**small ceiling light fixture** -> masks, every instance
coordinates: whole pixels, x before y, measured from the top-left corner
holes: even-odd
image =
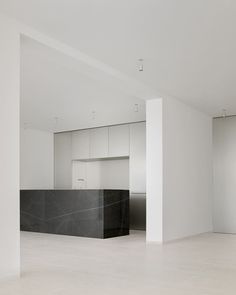
[[[54,124],[53,122],[54,127],[53,127],[56,132],[58,129],[59,120],[60,118],[56,116],[54,117],[53,118]]]
[[[53,120],[54,118],[54,122],[56,126],[57,126],[59,118],[60,117],[54,117]]]
[[[227,117],[227,110],[226,109],[222,109],[222,117],[225,118]]]
[[[96,112],[94,111],[92,111],[92,120],[95,120]]]
[[[144,68],[143,63],[143,59],[141,58],[139,59],[138,60],[138,68],[139,72],[143,72]]]

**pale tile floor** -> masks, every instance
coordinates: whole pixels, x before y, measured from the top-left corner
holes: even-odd
[[[170,243],[163,246],[155,244],[145,244],[145,235],[141,232],[132,232],[131,236],[102,240],[31,233],[22,233],[21,239],[22,273],[21,279],[2,282],[0,286],[0,295],[53,295],[92,294],[96,295],[105,294],[111,295],[120,294],[170,295],[174,294],[178,295],[209,295],[213,294],[236,295],[236,235],[206,234],[180,241]]]

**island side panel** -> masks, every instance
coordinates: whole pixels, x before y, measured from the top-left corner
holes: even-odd
[[[129,190],[104,190],[104,238],[108,238],[125,235],[129,234]]]

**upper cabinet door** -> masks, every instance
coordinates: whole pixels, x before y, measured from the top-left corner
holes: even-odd
[[[72,134],[72,159],[74,160],[85,159],[89,159],[90,155],[89,151],[90,149],[90,134],[89,130],[83,130],[79,131],[73,131]]]
[[[128,124],[126,125],[121,125],[113,126],[109,127],[109,157],[120,157],[129,156],[129,133],[130,133],[129,129],[129,125]]]
[[[102,127],[104,128],[100,128],[90,129],[90,158],[94,159],[99,158],[104,158],[108,157],[108,127]]]

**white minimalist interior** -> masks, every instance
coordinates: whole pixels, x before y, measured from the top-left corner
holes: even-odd
[[[235,54],[235,21],[236,3],[232,1],[166,1],[162,0],[132,1],[54,1],[1,0],[0,5],[0,119],[2,139],[0,156],[0,294],[21,295],[34,294],[101,294],[121,291],[125,294],[158,294],[235,294],[236,288],[233,277],[236,266],[234,250],[236,227],[236,177],[236,105],[234,80],[236,63]],[[128,218],[129,235],[121,233],[106,239],[90,238],[86,236],[65,236],[39,230],[44,217],[49,224],[51,219],[45,215],[29,202],[37,216],[32,225],[37,227],[37,233],[22,231],[21,191],[45,191],[61,193],[113,191],[128,192],[129,205]],[[96,214],[86,207],[81,223],[91,221]],[[61,216],[69,216],[67,222],[74,213],[58,206]],[[112,210],[105,217],[113,222],[115,214]],[[93,205],[92,210],[112,206],[99,203],[98,207]],[[57,228],[71,229],[62,222]],[[124,222],[124,206],[119,219]]]
[[[107,126],[106,127],[94,128],[58,133],[54,135],[54,148],[55,154],[54,163],[55,179],[54,177],[55,188],[86,188],[111,188],[110,181],[117,187],[128,189],[133,193],[146,193],[146,121],[126,124]],[[100,180],[104,181],[104,185],[99,185]],[[111,173],[114,173],[112,177]]]

